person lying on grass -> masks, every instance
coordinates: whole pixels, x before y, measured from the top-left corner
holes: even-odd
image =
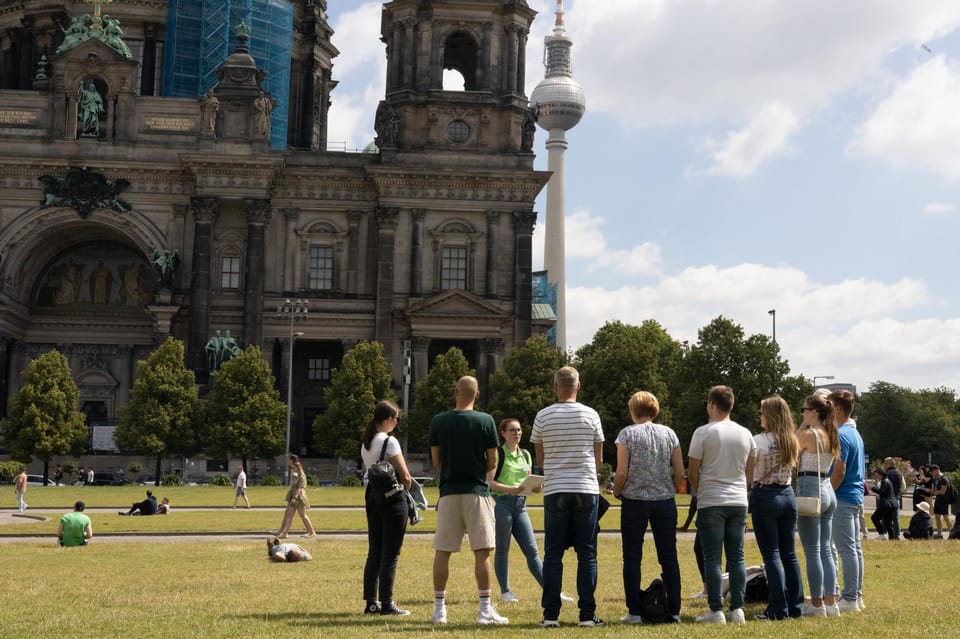
[[[289,543],[281,543],[278,537],[272,535],[267,538],[268,555],[271,560],[278,562],[289,562],[308,561],[312,559],[311,554],[306,550],[297,544]]]

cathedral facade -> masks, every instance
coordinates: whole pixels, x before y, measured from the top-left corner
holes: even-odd
[[[211,337],[228,335],[241,346],[258,344],[292,403],[292,450],[314,455],[312,421],[325,408],[323,391],[346,349],[360,340],[379,340],[394,370],[398,394],[408,356],[412,382],[424,376],[434,357],[455,345],[463,350],[484,386],[506,352],[553,324],[531,313],[533,204],[549,175],[534,170],[523,54],[534,12],[521,0],[396,0],[383,4],[381,34],[387,61],[386,92],[371,120],[378,138],[365,153],[326,149],[327,110],[336,99],[333,61],[338,53],[323,0],[290,1],[289,86],[282,92],[267,90],[262,65],[253,55],[256,22],[231,24],[230,49],[214,67],[211,86],[192,96],[162,95],[170,69],[174,1],[60,2],[21,0],[0,7],[0,416],[19,387],[21,370],[37,355],[55,347],[67,356],[80,390],[80,407],[92,424],[112,425],[129,397],[138,363],[169,335],[185,341],[188,363],[202,385],[209,380]],[[464,77],[464,91],[443,91],[443,70],[454,69]],[[284,104],[287,144],[277,145],[275,109]]]

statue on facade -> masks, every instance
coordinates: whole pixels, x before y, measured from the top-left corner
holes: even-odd
[[[153,253],[153,257],[152,261],[156,274],[157,280],[161,288],[172,289],[175,279],[175,274],[179,266],[180,261],[178,251],[155,249]]]
[[[522,124],[521,145],[521,150],[525,152],[530,152],[533,148],[536,130],[536,125],[539,114],[539,106],[535,105],[529,107],[526,113]]]
[[[201,129],[201,133],[211,135],[215,134],[216,130],[217,115],[220,108],[220,100],[214,95],[213,88],[209,89],[200,103],[201,114],[200,119]]]
[[[124,302],[127,306],[136,306],[140,304],[139,275],[139,264],[134,263],[126,266],[122,273]]]
[[[275,102],[272,97],[261,91],[253,104],[255,119],[255,125],[257,134],[263,136],[268,136],[270,132],[270,121]]]
[[[132,53],[123,39],[124,33],[118,20],[107,15],[103,15],[103,30],[100,39],[108,46],[120,53],[128,59],[133,59]]]
[[[217,330],[214,336],[210,338],[205,346],[208,362],[208,368],[211,373],[219,369],[222,364],[239,354],[241,350],[235,339],[231,335],[229,329],[222,335],[220,330]]]
[[[78,117],[79,133],[81,137],[99,137],[100,131],[100,118],[105,112],[103,100],[93,81],[88,81],[85,83],[81,82],[78,99],[79,99]]]
[[[89,15],[75,16],[66,30],[60,27],[64,34],[64,40],[58,48],[55,53],[60,54],[76,46],[90,37],[88,23],[90,19]]]
[[[64,305],[76,303],[79,294],[82,278],[83,266],[79,264],[64,262],[59,268],[59,278],[57,282],[57,290],[54,301],[55,305]]]
[[[92,271],[89,281],[90,285],[90,293],[91,301],[95,304],[104,305],[108,303],[112,284],[113,276],[109,268],[106,267],[102,259],[98,261],[97,268]]]
[[[227,361],[240,354],[241,350],[235,339],[231,335],[230,330],[226,330],[221,341],[222,353],[222,362],[220,363]]]
[[[374,143],[381,149],[387,146],[396,146],[399,137],[400,121],[399,116],[391,105],[385,102],[381,102],[378,107],[375,117],[375,131],[378,135]]]

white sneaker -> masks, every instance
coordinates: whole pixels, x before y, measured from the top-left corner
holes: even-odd
[[[708,594],[706,592],[702,591],[701,591],[687,598],[693,600],[698,599],[707,598]]]
[[[556,619],[549,619],[543,618],[539,624],[540,627],[545,628],[560,627],[560,622]]]
[[[435,624],[447,624],[447,611],[445,608],[440,610],[435,610],[430,620],[430,623]]]
[[[826,612],[827,617],[840,617],[840,612],[837,601],[831,605],[824,604],[824,608]]]
[[[823,617],[827,616],[827,612],[826,607],[822,604],[819,606],[815,606],[810,603],[806,603],[802,609],[801,614],[802,617]]]
[[[620,622],[624,624],[642,624],[644,619],[639,615],[635,615],[628,613],[621,618]]]
[[[491,606],[488,610],[484,611],[482,610],[478,612],[477,623],[483,625],[495,624],[500,625],[509,624],[509,619],[498,614],[495,609]]]
[[[728,622],[734,624],[739,625],[743,625],[745,622],[745,617],[744,612],[742,608],[737,608],[729,612],[727,618]]]
[[[717,624],[726,624],[727,622],[726,618],[722,611],[709,611],[695,618],[696,622],[712,623]]]
[[[519,598],[513,593],[508,591],[501,594],[500,601],[506,603],[515,603],[519,602]]]
[[[877,540],[880,541],[886,541],[888,540],[888,536],[886,534],[882,534],[882,533],[877,535]]]
[[[841,599],[837,604],[839,612],[843,614],[854,613],[860,612],[860,609],[855,600],[851,600]]]
[[[561,592],[560,597],[561,602],[570,603],[574,602],[576,600],[568,594]]]
[[[857,602],[857,606],[860,611],[864,610],[866,606],[865,605],[862,597],[858,597]]]

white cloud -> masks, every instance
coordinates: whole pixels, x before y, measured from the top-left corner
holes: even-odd
[[[960,66],[949,63],[943,56],[937,56],[915,69],[894,88],[890,95],[880,102],[872,114],[860,127],[855,138],[848,147],[849,153],[876,158],[891,165],[929,171],[953,181],[960,180],[960,156],[957,152],[960,140]]]
[[[790,139],[799,126],[799,119],[786,105],[775,101],[764,106],[760,111],[745,127],[728,133],[726,138],[717,150],[712,153],[712,165],[707,169],[707,174],[739,178],[747,177],[753,174],[763,163],[787,150]]]
[[[922,213],[929,215],[938,215],[954,213],[957,211],[957,205],[949,203],[937,202],[932,202],[923,207]]]

